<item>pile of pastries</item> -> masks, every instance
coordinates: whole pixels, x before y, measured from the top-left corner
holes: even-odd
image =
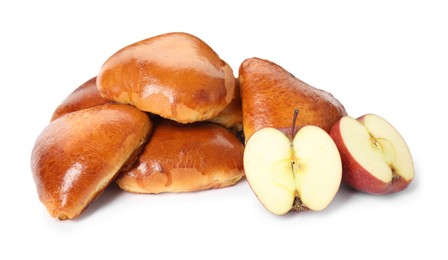
[[[347,114],[342,104],[327,92],[313,87],[299,80],[280,66],[270,61],[257,58],[249,58],[243,61],[236,78],[231,67],[217,55],[213,49],[200,39],[188,33],[168,33],[149,38],[122,48],[105,61],[96,75],[76,89],[56,108],[50,122],[37,138],[31,154],[31,166],[39,198],[53,217],[63,220],[77,218],[99,194],[113,181],[123,190],[136,193],[186,192],[227,187],[235,184],[244,177],[243,157],[245,141],[256,131],[265,127],[274,127],[287,132],[291,127],[292,110],[299,109],[301,114],[295,122],[297,129],[304,125],[316,125],[328,132],[335,122]]]

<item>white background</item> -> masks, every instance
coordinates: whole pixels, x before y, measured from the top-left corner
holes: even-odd
[[[446,208],[448,175],[447,168],[447,103],[445,94],[448,84],[448,9],[442,1],[253,1],[219,1],[129,1],[96,3],[92,1],[4,1],[0,4],[1,150],[0,219],[1,259],[16,259],[31,256],[41,259],[151,259],[238,259],[242,258],[301,259],[407,259],[447,259],[448,214]],[[124,193],[113,185],[76,220],[62,222],[52,218],[38,199],[30,167],[30,155],[35,139],[47,124],[55,107],[74,89],[97,73],[105,60],[117,50],[129,44],[159,34],[174,31],[189,32],[204,40],[232,67],[237,76],[240,63],[246,58],[257,57],[268,59],[280,65],[307,83],[330,92],[344,104],[349,114],[356,117],[369,112],[384,116],[400,131],[411,149],[415,162],[416,178],[406,191],[394,195],[374,196],[360,193],[343,186],[330,206],[322,212],[305,212],[276,216],[261,207],[245,180],[230,188],[185,194],[139,195]]]

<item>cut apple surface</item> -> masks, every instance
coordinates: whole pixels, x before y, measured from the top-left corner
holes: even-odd
[[[382,117],[372,114],[367,114],[357,119],[347,116],[343,117],[334,125],[330,133],[339,149],[344,169],[343,172],[343,181],[354,188],[368,193],[377,194],[384,194],[404,190],[414,178],[414,169],[412,157],[409,149],[404,139],[394,127]]]
[[[292,141],[282,132],[274,128],[264,128],[255,132],[249,139],[246,145],[244,155],[244,167],[247,179],[252,189],[265,208],[274,214],[281,215],[287,213],[292,209],[299,210],[309,209],[317,211],[326,208],[333,199],[341,183],[342,168],[340,156],[337,148],[330,136],[321,128],[314,126],[305,126],[298,131]]]

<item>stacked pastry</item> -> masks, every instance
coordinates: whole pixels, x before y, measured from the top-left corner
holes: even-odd
[[[114,180],[126,191],[143,193],[182,192],[224,187],[233,185],[244,176],[242,159],[243,145],[234,133],[242,128],[241,106],[236,80],[231,69],[206,43],[194,36],[183,33],[170,33],[150,38],[123,48],[109,58],[100,69],[99,74],[82,85],[67,97],[54,112],[51,122],[38,137],[32,152],[31,165],[39,197],[51,215],[60,219],[72,219],[80,215],[87,206]]]
[[[150,38],[125,47],[114,54],[104,63],[97,75],[72,92],[56,109],[49,124],[37,138],[31,156],[31,166],[39,197],[51,215],[60,219],[72,219],[80,215],[92,201],[114,180],[122,190],[138,193],[184,192],[226,187],[236,184],[244,175],[243,166],[244,141],[240,140],[243,127],[246,139],[258,129],[269,126],[281,129],[289,129],[292,111],[297,108],[307,115],[296,121],[298,125],[314,124],[328,131],[332,124],[346,113],[341,104],[333,97],[297,80],[280,67],[268,61],[255,58],[245,60],[240,67],[239,82],[235,77],[231,68],[204,42],[195,36],[184,33],[169,33]]]

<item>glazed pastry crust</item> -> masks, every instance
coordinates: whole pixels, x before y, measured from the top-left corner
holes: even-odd
[[[136,154],[146,141],[151,129],[151,123],[146,113],[127,105],[113,104],[106,104],[81,110],[67,114],[51,122],[38,137],[33,148],[31,158],[31,166],[39,197],[51,215],[60,219],[72,219],[80,215],[93,199],[97,197],[116,176],[121,168],[131,160],[135,160]]]
[[[97,85],[103,97],[121,103],[133,105],[142,110],[182,123],[188,123],[206,120],[216,116],[235,98],[235,78],[229,65],[225,62],[204,42],[195,36],[185,33],[168,33],[146,39],[123,48],[110,57],[101,68],[97,80]]]
[[[234,184],[244,176],[243,165],[243,145],[229,130],[212,123],[197,123],[185,125],[163,119],[156,122],[151,138],[131,169],[120,174],[116,181],[122,190],[138,193],[182,192],[204,190],[214,188],[226,187]]]
[[[113,102],[104,98],[103,98],[98,90],[96,83],[96,77],[93,77],[74,90],[73,92],[69,94],[55,110],[52,116],[51,121],[52,121],[68,113],[104,104]]]
[[[343,105],[334,97],[330,94],[324,91],[313,87],[295,77],[290,73],[278,65],[270,61],[257,58],[248,58],[240,65],[239,74],[240,89],[242,102],[243,123],[244,133],[246,140],[256,131],[265,127],[273,127],[279,129],[289,136],[294,114],[294,108],[299,110],[295,129],[297,130],[306,125],[316,125],[329,132],[332,126],[338,119],[347,114]]]

